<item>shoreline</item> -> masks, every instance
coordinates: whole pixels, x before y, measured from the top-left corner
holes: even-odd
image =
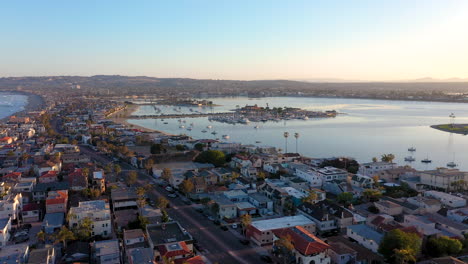
[[[20,110],[0,119],[0,123],[6,123],[12,115],[13,116],[19,116],[27,114],[28,112],[41,110],[44,107],[45,103],[43,97],[37,94],[21,91],[0,91],[6,94],[17,95],[22,95],[27,96],[27,100],[22,110]]]
[[[138,129],[146,133],[157,133],[169,136],[173,136],[174,135],[158,130],[154,129],[150,129],[142,126],[133,124],[128,122],[128,120],[132,114],[138,110],[140,106],[136,104],[127,104],[125,108],[119,111],[112,113],[108,118],[116,123],[118,123],[134,129]],[[122,115],[120,117],[116,117],[117,113],[118,114]]]
[[[467,135],[468,133],[468,124],[455,124],[454,123],[453,128],[451,124],[441,124],[437,125],[431,125],[430,127],[437,130],[445,132],[459,134],[463,135]]]

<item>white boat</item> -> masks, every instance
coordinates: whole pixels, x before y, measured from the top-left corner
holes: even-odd
[[[253,128],[258,129],[260,127],[257,125]]]
[[[417,151],[416,150],[416,148],[412,147],[408,148],[408,151],[413,152]]]
[[[187,130],[190,131],[193,129],[190,127],[188,127]]]
[[[409,157],[405,157],[404,160],[408,162],[412,162],[415,161],[415,158],[411,156],[407,156]]]
[[[210,125],[208,125],[207,128],[210,129],[213,127]]]
[[[243,118],[239,120],[239,124],[240,123],[246,124],[250,122],[250,120],[246,118]]]
[[[222,135],[222,138],[227,139],[231,138],[230,137],[229,135]]]
[[[310,118],[307,116],[303,116],[302,119],[304,120],[308,120]]]
[[[453,168],[457,166],[457,164],[455,162],[451,161],[452,162],[447,163],[447,167]]]
[[[420,161],[423,163],[430,163],[433,161],[427,158],[424,159]]]
[[[184,125],[180,125],[179,128],[185,128],[185,126]]]

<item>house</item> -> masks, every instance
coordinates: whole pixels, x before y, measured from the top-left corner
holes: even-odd
[[[252,166],[252,162],[250,161],[248,157],[241,155],[237,154],[232,158],[230,163],[230,167],[233,168],[241,169],[245,167],[250,167]]]
[[[374,252],[378,252],[379,245],[382,240],[384,235],[376,231],[370,227],[364,224],[359,224],[357,225],[352,225],[347,227],[347,233],[346,231],[347,236],[366,248]]]
[[[104,264],[121,264],[121,257],[119,245],[119,242],[116,238],[111,240],[106,240],[93,242],[91,246],[92,250],[92,259],[94,259],[95,263]]]
[[[14,187],[12,188],[13,192],[32,192],[35,184],[35,182],[31,181],[23,181],[25,182],[20,182],[16,183]]]
[[[468,207],[463,207],[465,208],[460,208],[449,210],[447,212],[447,218],[457,222],[468,222]]]
[[[446,235],[450,236],[449,234],[452,234],[456,236],[451,236],[452,237],[456,237],[460,239],[463,239],[468,232],[468,225],[464,223],[460,223],[440,215],[436,213],[429,213],[425,215],[424,215],[428,220],[434,222],[436,228],[443,231]]]
[[[441,209],[441,203],[436,199],[431,198],[417,195],[419,196],[411,197],[407,198],[406,201],[407,202],[411,204],[415,205],[419,207],[419,212],[417,212],[421,214],[430,213],[435,213]]]
[[[39,221],[40,217],[40,211],[39,204],[35,203],[30,203],[28,204],[24,204],[22,208],[21,215],[22,213],[22,221],[25,223],[30,223]]]
[[[452,191],[461,189],[462,190],[467,190],[466,185],[461,185],[456,183],[463,182],[468,182],[468,172],[462,172],[457,169],[437,168],[438,169],[419,172],[420,180],[421,184],[423,184],[431,188],[444,190],[445,191]]]
[[[331,260],[331,264],[342,264],[353,263],[357,258],[357,252],[345,244],[341,242],[329,242],[330,250],[329,248],[328,254]]]
[[[272,214],[273,212],[273,201],[265,196],[265,195],[258,193],[251,193],[249,194],[248,195],[248,202],[253,205],[255,206],[258,211],[259,214],[263,215],[268,214]]]
[[[325,200],[315,204],[306,203],[301,204],[298,208],[299,212],[310,219],[315,222],[318,234],[322,234],[332,232],[337,232],[341,229],[343,229],[350,225],[352,225],[354,220],[354,216],[352,212],[336,204],[328,202],[329,201]]]
[[[46,200],[46,212],[49,213],[67,213],[68,194],[68,190],[62,190],[58,191],[50,191]]]
[[[374,181],[371,177],[365,175],[355,174],[351,177],[351,185],[356,187],[365,188],[372,188]]]
[[[187,232],[176,222],[166,222],[168,223],[157,224],[153,224],[147,225],[146,230],[149,244],[151,249],[155,250],[155,257],[156,261],[161,261],[163,257],[174,258],[176,262],[178,258],[179,259],[186,258],[193,255],[193,239],[191,235]]]
[[[0,263],[13,264],[17,263],[21,264],[26,263],[27,260],[29,256],[30,251],[29,250],[29,244],[27,243],[23,243],[19,244],[11,245],[3,247],[0,251]]]
[[[301,168],[296,168],[295,171],[295,175],[298,177],[303,179],[308,182],[311,187],[314,187],[321,188],[323,182],[322,177],[313,170],[309,168],[305,169]]]
[[[36,173],[37,175],[41,175],[45,172],[52,171],[56,171],[60,172],[61,170],[61,162],[53,162],[49,160],[50,161],[45,161],[40,164],[36,166]]]
[[[58,180],[58,171],[46,171],[48,172],[44,172],[39,178],[39,183],[48,183],[57,182]]]
[[[401,178],[402,179],[405,179],[409,177],[413,177],[416,173],[416,170],[409,166],[399,166],[401,167],[396,167],[391,169],[383,170],[373,174],[378,177],[380,180],[384,180],[386,182],[399,182]]]
[[[403,213],[403,207],[400,205],[391,201],[385,200],[379,200],[381,201],[374,202],[374,206],[378,209],[379,209],[379,212],[385,214],[393,216],[398,215]]]
[[[65,219],[64,214],[65,213],[49,213],[45,214],[43,222],[42,227],[43,228],[45,233],[51,234],[60,229],[63,225]]]
[[[21,193],[13,194],[15,193],[11,193],[5,196],[4,196],[2,200],[0,200],[0,219],[9,218],[10,216],[12,221],[18,220],[17,219],[22,209],[23,202],[22,201],[22,197]]]
[[[136,189],[132,188],[120,187],[122,188],[112,189],[111,192],[111,198],[114,212],[116,211],[130,209],[138,209],[138,203],[137,205],[138,196],[136,192]]]
[[[434,191],[429,191],[424,192],[424,197],[430,197],[438,200],[443,204],[449,207],[454,208],[465,207],[466,205],[466,199],[464,198],[449,194],[444,192]]]
[[[30,264],[55,264],[56,262],[56,252],[54,247],[48,247],[40,249],[35,249],[30,252],[27,263]]]
[[[105,192],[105,182],[104,173],[102,170],[98,170],[93,172],[92,181],[93,188],[97,189],[98,190],[102,193]]]
[[[79,147],[75,145],[69,144],[57,144],[54,146],[54,150],[60,152],[65,153],[63,154],[68,154],[79,153],[80,151]]]
[[[219,208],[218,212],[217,213],[217,217],[221,219],[229,219],[236,218],[237,216],[237,205],[223,195],[216,195],[212,196],[212,201],[218,204]]]
[[[75,164],[86,163],[90,162],[90,159],[88,155],[78,154],[63,154],[61,158],[64,164]]]
[[[406,227],[414,226],[418,231],[420,233],[424,235],[425,236],[430,236],[443,233],[440,230],[436,229],[436,225],[435,222],[431,221],[426,217],[417,215],[403,215],[404,219],[402,224]]]
[[[69,187],[68,182],[58,182],[54,183],[38,183],[33,189],[32,196],[34,201],[38,201],[45,200],[49,191],[66,190],[68,190]]]
[[[360,245],[349,240],[349,238],[342,236],[327,237],[327,242],[329,243],[330,247],[329,253],[333,264],[345,264],[349,263],[364,264],[382,264],[386,263],[382,256]],[[344,262],[347,258],[351,258],[351,262]],[[355,255],[347,249],[348,248],[355,252]],[[342,250],[341,247],[343,246],[347,247]],[[356,258],[352,258],[353,255]],[[337,259],[338,255],[340,257]]]
[[[123,242],[124,246],[127,250],[127,248],[146,247],[147,245],[145,236],[142,229],[133,229],[131,230],[124,230],[123,233]]]
[[[246,229],[246,237],[250,240],[257,245],[262,246],[272,245],[274,241],[274,237],[273,232],[274,230],[286,228],[294,226],[299,226],[312,233],[316,232],[315,231],[315,225],[313,221],[302,215],[298,215],[294,216],[285,216],[283,217],[264,220],[253,221]]]
[[[2,247],[6,246],[10,238],[11,226],[11,219],[9,216],[8,218],[4,218],[0,219],[0,247]]]
[[[228,191],[224,192],[224,196],[233,202],[243,202],[248,201],[248,194],[245,192],[241,190],[230,190],[232,191]]]
[[[292,253],[297,263],[315,263],[330,264],[331,262],[330,258],[327,253],[327,252],[330,247],[329,245],[314,235],[306,229],[300,226],[292,227],[274,230],[275,240],[286,237],[290,238],[292,243],[294,246]],[[276,251],[276,244],[273,250]]]
[[[88,188],[88,180],[87,175],[84,174],[81,168],[76,168],[74,171],[67,176],[69,185],[69,188],[74,191],[80,191],[85,189]]]
[[[96,236],[109,237],[112,232],[111,220],[111,216],[109,204],[104,200],[96,200],[92,201],[79,202],[78,207],[71,207],[69,211],[69,224],[70,228],[73,228],[79,225],[79,224],[83,219],[88,218],[93,222],[92,229],[92,236]]]
[[[358,174],[359,174],[371,177],[377,175],[381,171],[393,169],[397,167],[397,164],[392,162],[376,161],[378,162],[373,162],[360,164],[359,171],[358,169]]]
[[[140,247],[136,248],[132,248],[127,250],[129,251],[126,251],[127,260],[129,264],[158,264],[154,260],[154,251],[150,248],[143,248]]]
[[[326,182],[335,180],[340,181],[346,181],[348,176],[348,172],[345,170],[329,166],[327,166],[323,168],[315,168],[314,170],[319,177],[321,177],[321,178],[323,182],[328,181]]]

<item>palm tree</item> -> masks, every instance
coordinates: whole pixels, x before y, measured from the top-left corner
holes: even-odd
[[[296,132],[295,134],[294,132],[294,136],[296,140],[296,153],[298,153],[298,139],[300,136],[300,134]]]
[[[283,137],[284,135],[285,141],[285,153],[289,152],[287,150],[287,141],[289,136],[289,132],[284,132]]]
[[[56,236],[56,243],[62,242],[64,247],[66,249],[67,241],[76,239],[76,238],[73,232],[68,229],[67,227],[63,226],[62,226],[59,232]]]

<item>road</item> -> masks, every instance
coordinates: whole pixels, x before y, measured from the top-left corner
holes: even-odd
[[[170,217],[177,221],[197,240],[199,245],[205,250],[204,254],[207,259],[213,263],[221,263],[225,264],[236,263],[261,263],[259,252],[265,251],[261,248],[241,244],[236,236],[229,231],[223,231],[204,216],[196,211],[192,206],[187,205],[179,198],[168,198],[167,193],[164,189],[154,184],[155,187],[147,193],[150,199],[154,201],[160,196],[166,197],[170,202],[171,208],[167,210]],[[81,152],[89,156],[94,160],[102,164],[106,164],[112,162],[112,158],[99,154],[86,146],[80,146]],[[150,176],[143,170],[138,170],[138,178],[137,185],[142,186],[153,182]],[[123,162],[115,162],[121,166],[122,171],[135,170],[131,165]]]

